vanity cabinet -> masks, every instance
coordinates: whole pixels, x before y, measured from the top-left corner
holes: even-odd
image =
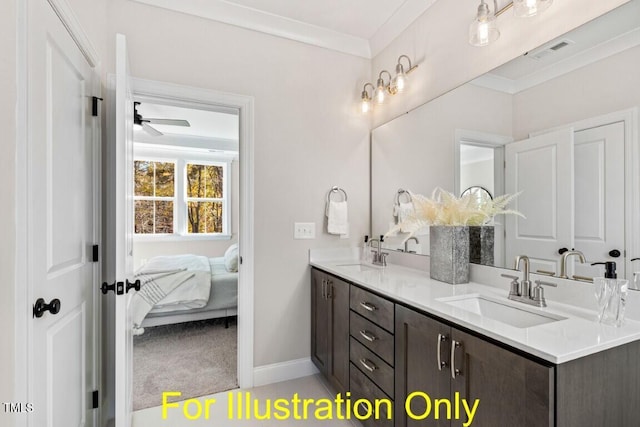
[[[344,393],[349,387],[349,284],[339,278],[316,269],[311,270],[311,299],[312,303],[311,312],[311,357],[313,362],[324,376],[326,376],[337,392]]]
[[[452,323],[439,320],[317,269],[313,268],[311,273],[312,281],[312,360],[338,393],[350,392],[352,402],[362,398],[369,400],[388,399],[394,403],[392,420],[387,420],[384,412],[378,421],[372,418],[362,422],[365,427],[448,426],[460,427],[467,421],[462,399],[472,408],[476,398],[479,402],[471,425],[475,427],[636,427],[640,417],[640,341],[632,342],[558,364],[544,361],[491,339],[466,331]],[[430,410],[423,420],[408,418],[405,403],[413,391],[421,393],[409,401],[408,410],[418,418]],[[451,404],[451,416],[447,417],[447,402]],[[436,406],[439,410],[439,419],[435,419]]]
[[[467,421],[461,400],[465,398],[472,409],[475,399],[479,399],[472,426],[507,426],[538,427],[554,425],[554,368],[537,363],[529,359],[407,308],[396,305],[396,401],[404,403],[409,395],[415,391],[426,393],[431,403],[430,414],[423,420],[412,419],[402,407],[395,412],[396,427],[413,426],[459,426]],[[409,404],[410,412],[417,416],[424,415],[429,408],[426,397],[414,397]],[[440,419],[435,419],[435,399],[448,399],[451,403],[451,420],[447,419],[445,403],[439,404]],[[456,419],[455,413],[456,401],[460,406],[460,418]]]

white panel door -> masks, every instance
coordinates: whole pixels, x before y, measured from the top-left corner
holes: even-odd
[[[506,233],[507,237],[505,242],[506,266],[511,267],[517,255],[527,255],[531,259],[531,271],[542,270],[560,273],[558,248],[566,247],[570,248],[573,241],[573,129],[565,129],[505,145],[505,156],[506,163],[505,176],[505,191],[509,194],[521,193],[512,204],[513,208],[524,214],[526,218],[510,215],[505,218]]]
[[[625,202],[624,197],[625,181],[624,159],[625,133],[624,121],[575,132],[574,146],[575,168],[575,249],[582,251],[588,262],[616,261],[618,277],[625,277],[624,251],[625,247],[624,229],[625,223]],[[590,277],[602,276],[603,269],[580,263],[573,256],[567,272]],[[608,254],[615,249],[622,254],[618,257]]]
[[[91,118],[91,95],[93,70],[46,0],[29,1],[28,80],[28,181],[27,185],[28,215],[28,278],[31,298],[49,304],[59,300],[59,312],[49,310],[29,319],[29,351],[30,357],[29,396],[35,407],[29,426],[68,427],[92,426],[91,393],[95,387],[93,353],[94,341],[93,324],[94,270],[97,264],[91,262],[91,248],[97,227],[93,207],[93,188],[94,184],[93,159],[96,142],[92,137],[95,118]]]

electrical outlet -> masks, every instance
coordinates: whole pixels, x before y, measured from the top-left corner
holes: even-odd
[[[294,239],[315,239],[315,223],[294,223]]]

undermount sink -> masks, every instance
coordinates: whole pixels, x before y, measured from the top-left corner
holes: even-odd
[[[374,271],[378,271],[379,269],[375,267],[372,266],[359,263],[355,263],[351,264],[344,264],[338,265],[336,266],[346,270],[355,272]]]
[[[461,296],[442,298],[437,300],[446,303],[462,310],[476,314],[519,328],[526,328],[567,319],[558,315],[536,311],[525,306],[521,307],[508,303],[477,294],[470,294]]]

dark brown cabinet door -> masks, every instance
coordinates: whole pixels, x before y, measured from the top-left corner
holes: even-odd
[[[311,356],[314,363],[323,375],[327,376],[329,368],[329,309],[330,311],[329,301],[326,297],[328,275],[316,269],[312,269],[311,276]]]
[[[312,296],[311,325],[312,334],[311,339],[311,353],[313,362],[324,376],[328,378],[337,391],[343,393],[349,389],[349,283],[316,269],[312,269],[311,274]]]
[[[330,307],[328,320],[329,340],[328,376],[330,381],[336,389],[337,392],[343,393],[349,389],[349,284],[335,277],[327,275],[327,296],[329,307]]]
[[[554,425],[554,368],[545,366],[476,337],[452,328],[452,344],[459,344],[451,354],[455,377],[452,381],[451,402],[455,402],[456,392],[459,399],[466,399],[469,409],[473,407],[475,399],[479,400],[472,423],[473,427],[494,427],[498,426],[529,427],[548,427]],[[452,420],[451,426],[460,426],[468,420],[465,415],[458,420]]]
[[[450,421],[444,417],[436,420],[433,413],[433,408],[429,409],[425,394],[431,399],[449,399],[451,392],[451,380],[449,367],[450,327],[428,317],[396,304],[395,336],[396,336],[395,404],[396,409],[394,415],[396,427],[414,426],[450,426]],[[405,409],[406,400],[415,392],[422,393],[413,395]],[[438,347],[440,347],[440,359],[438,355]]]

